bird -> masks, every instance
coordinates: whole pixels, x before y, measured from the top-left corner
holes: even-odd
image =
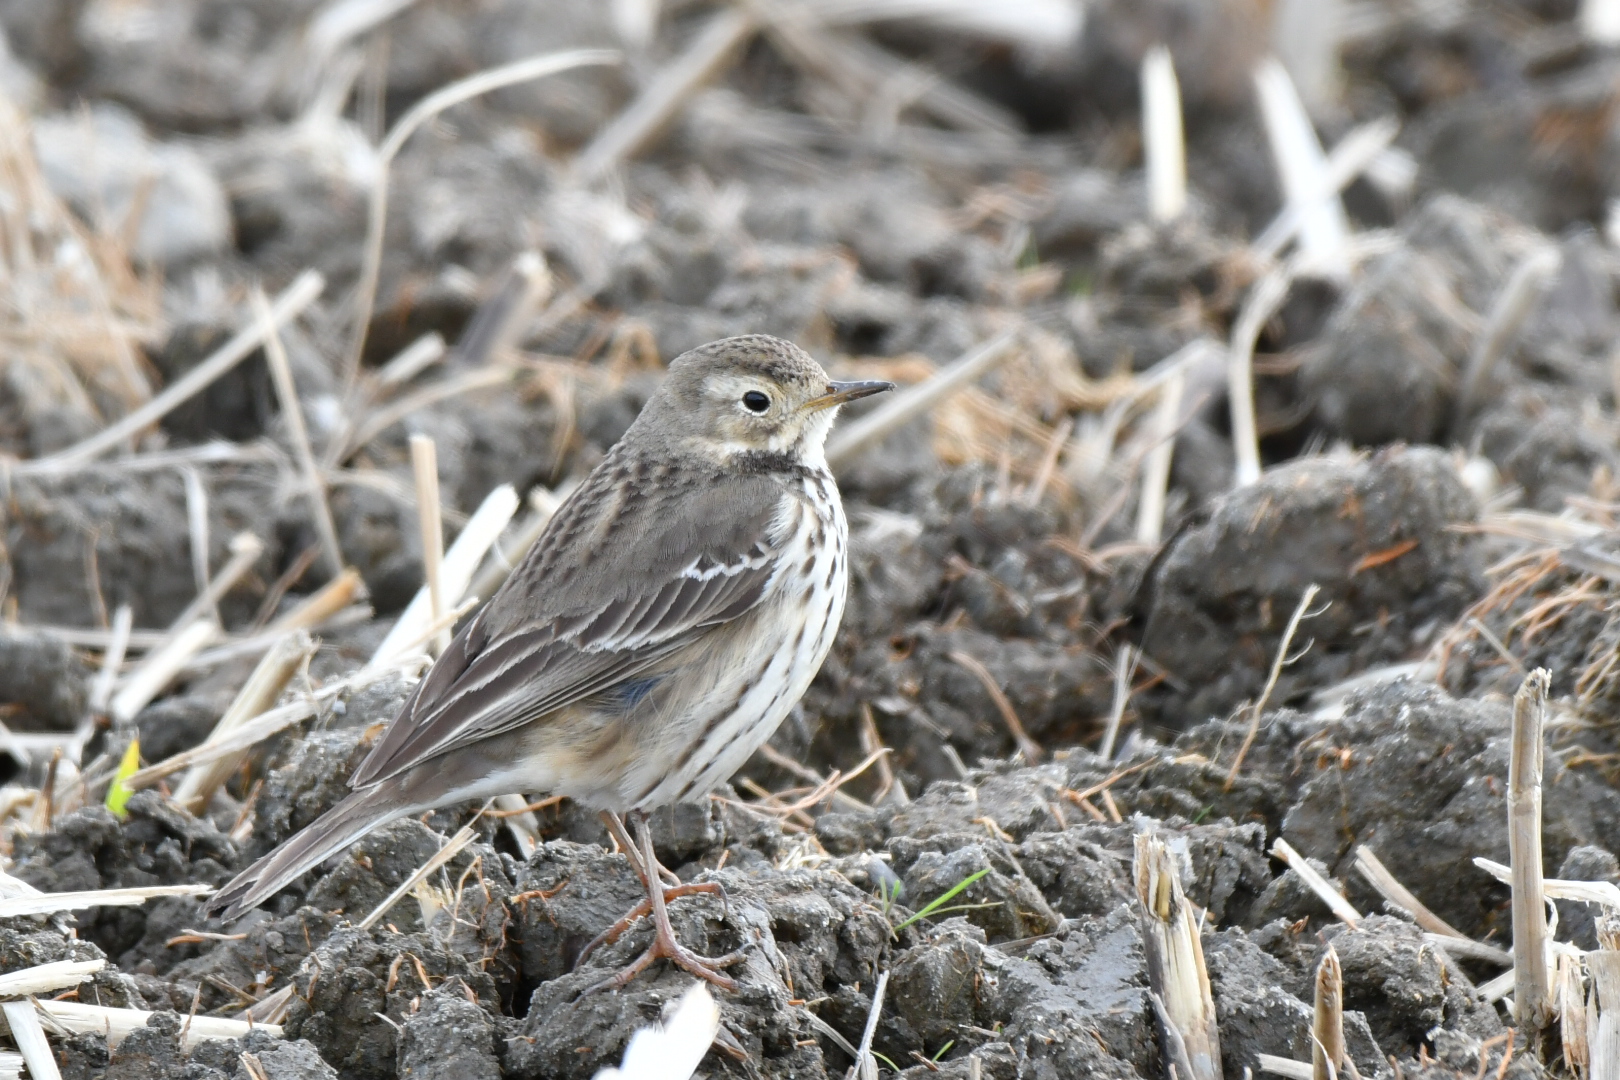
[[[638,918],[653,915],[655,939],[639,958],[601,986],[622,986],[660,957],[725,990],[736,986],[722,970],[741,956],[702,957],[677,942],[666,911],[669,900],[720,889],[714,882],[667,886],[652,846],[647,812],[676,802],[701,800],[725,781],[768,739],[808,688],[831,648],[845,606],[849,577],[847,520],[823,449],[840,405],[894,388],[886,381],[836,382],[800,347],[774,336],[744,335],[701,345],[676,358],[634,422],[560,507],[508,579],[456,635],[414,688],[349,780],[352,793],[211,896],[206,909],[231,922],[384,823],[451,804],[519,792],[547,792],[597,811],[647,889],[647,898],[597,940],[613,940]]]

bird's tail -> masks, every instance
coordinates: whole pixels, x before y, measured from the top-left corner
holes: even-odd
[[[386,782],[349,795],[325,814],[238,875],[207,901],[206,912],[228,922],[254,909],[310,869],[386,823],[412,811],[412,805],[403,804],[396,784]]]

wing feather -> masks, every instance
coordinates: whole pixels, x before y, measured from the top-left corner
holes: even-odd
[[[558,513],[504,587],[464,629],[421,682],[350,781],[356,787],[379,782],[440,755],[513,730],[643,675],[757,605],[779,568],[795,499],[771,477],[746,477],[722,484],[665,468],[651,488],[618,482],[611,455]],[[615,518],[609,530],[591,522],[605,514]],[[625,490],[643,493],[626,499]]]

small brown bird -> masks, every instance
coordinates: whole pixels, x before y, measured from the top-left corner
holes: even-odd
[[[728,990],[735,984],[717,970],[737,957],[697,957],[674,940],[664,901],[718,885],[663,886],[646,824],[646,810],[703,797],[730,777],[772,733],[807,689],[833,642],[847,594],[847,524],[823,448],[839,404],[893,388],[889,382],[831,382],[819,364],[789,342],[758,335],[730,338],[691,350],[671,363],[666,380],[616,446],[560,508],[517,569],[428,671],[349,782],[355,793],[237,877],[211,899],[209,909],[232,919],[262,903],[300,875],[386,822],[454,803],[515,792],[551,792],[599,811],[648,888],[649,899],[603,936],[614,936],[640,915],[653,914],[657,934],[647,953],[605,985],[622,985],[660,956]],[[631,813],[639,844],[627,839],[619,813]]]

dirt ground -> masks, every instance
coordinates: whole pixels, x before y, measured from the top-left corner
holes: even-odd
[[[881,1075],[998,1079],[1165,1077],[1133,861],[1142,833],[1166,839],[1197,909],[1224,1077],[1259,1073],[1262,1053],[1310,1063],[1315,973],[1330,948],[1342,969],[1346,1055],[1362,1078],[1587,1077],[1562,1051],[1528,1049],[1496,984],[1513,929],[1508,890],[1473,860],[1508,861],[1509,716],[1527,671],[1552,673],[1542,829],[1547,876],[1620,884],[1620,113],[1620,51],[1584,32],[1573,0],[1343,3],[1325,68],[1279,29],[1277,43],[1333,161],[1381,138],[1326,201],[1282,184],[1252,75],[1293,2],[1055,0],[946,19],[927,3],[526,0],[0,0],[0,620],[0,842],[9,858],[0,901],[24,893],[222,883],[343,797],[348,775],[403,700],[416,670],[357,678],[425,581],[410,436],[435,441],[446,543],[509,484],[521,506],[473,580],[496,584],[524,537],[626,430],[676,354],[727,334],[770,333],[796,340],[838,375],[918,385],[998,339],[983,375],[835,465],[851,525],[852,596],[832,657],[773,742],[707,803],[663,810],[654,821],[660,859],[725,890],[673,903],[676,931],[700,953],[747,949],[700,1075],[771,1080],[849,1075],[865,1034]],[[593,1077],[692,983],[662,961],[619,993],[581,993],[646,948],[645,925],[578,962],[585,945],[636,902],[642,886],[593,815],[529,791],[530,812],[501,818],[467,805],[387,826],[231,926],[205,919],[197,895],[0,920],[0,974],[60,960],[107,960],[69,1000],[153,1013],[133,1034],[46,1031],[65,1080],[561,1080]],[[109,809],[108,788],[133,739],[143,766],[195,752],[232,710],[261,657],[300,625],[313,649],[256,709],[311,707],[245,747],[188,810],[178,767]],[[1188,189],[1181,213],[1151,214],[1138,69],[1153,44],[1169,45],[1183,101]],[[253,290],[284,299],[313,270],[323,285],[279,330],[297,418],[260,333],[193,395],[99,445],[92,442],[256,326]],[[384,140],[434,92],[478,71],[575,48],[615,50],[601,61],[469,97],[430,116],[387,159]],[[201,619],[211,635],[146,695],[130,689],[184,626]],[[465,825],[473,839],[366,928],[359,924]],[[1271,852],[1280,839],[1308,859],[1360,916],[1351,921]],[[1598,907],[1560,900],[1557,940],[1598,950]],[[1415,914],[1379,892],[1357,858],[1366,849],[1428,910]],[[1251,477],[1231,386],[1253,395],[1260,476]],[[198,1040],[191,1017],[248,1018],[263,1030]],[[388,192],[368,302],[368,216]],[[1278,244],[1273,220],[1296,203],[1315,215]],[[615,146],[650,100],[668,115]],[[1474,941],[1450,949],[1417,914]]]

